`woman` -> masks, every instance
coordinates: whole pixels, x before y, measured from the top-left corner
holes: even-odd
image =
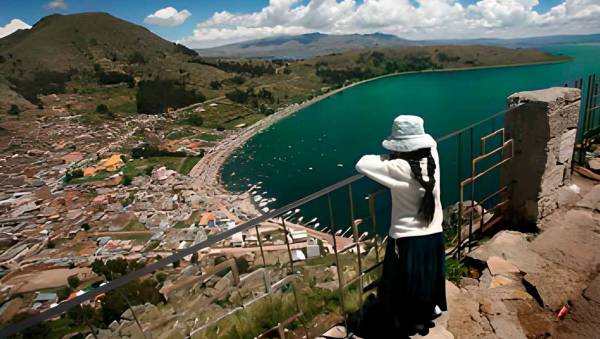
[[[447,309],[445,291],[445,257],[442,224],[443,215],[440,199],[440,185],[439,162],[435,139],[424,132],[422,119],[416,116],[400,115],[394,121],[391,135],[382,143],[383,147],[390,151],[389,155],[367,155],[362,157],[356,165],[356,170],[390,189],[392,200],[392,213],[381,279],[378,288],[378,296],[383,316],[387,318],[381,329],[385,331],[400,331],[404,334],[426,334],[433,325],[432,320]]]

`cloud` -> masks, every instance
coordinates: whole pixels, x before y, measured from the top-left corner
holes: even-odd
[[[240,14],[224,11],[215,13],[205,21],[198,23],[190,36],[185,37],[180,41],[192,47],[202,48],[286,34],[299,34],[318,31],[323,33],[342,34],[383,32],[411,39],[475,38],[480,37],[520,37],[538,35],[596,33],[600,31],[600,0],[565,0],[544,13],[538,12],[536,8],[541,0],[479,0],[469,5],[464,5],[456,0],[337,0],[310,0],[306,2],[298,0],[270,0],[269,4],[257,12]]]
[[[53,0],[48,3],[47,6],[50,9],[56,10],[63,9],[63,10],[68,8],[68,4],[63,0]]]
[[[12,19],[9,23],[4,26],[0,26],[0,38],[2,38],[11,34],[18,30],[23,29],[29,29],[32,27],[31,26],[19,19]]]
[[[191,15],[189,11],[185,9],[178,11],[172,7],[168,7],[158,10],[154,13],[149,15],[145,18],[144,22],[148,24],[166,27],[173,27],[178,26],[184,23]]]

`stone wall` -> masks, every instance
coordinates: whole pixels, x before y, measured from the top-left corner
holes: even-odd
[[[537,91],[521,92],[511,95],[508,99],[508,107],[517,107],[507,113],[505,122],[506,136],[513,139],[514,147],[514,159],[502,171],[501,180],[504,184],[511,183],[509,214],[512,222],[522,226],[537,224],[540,219],[546,216],[556,209],[558,193],[570,179],[570,170],[578,123],[581,93],[579,89],[556,87]]]

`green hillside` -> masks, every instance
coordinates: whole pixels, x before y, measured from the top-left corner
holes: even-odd
[[[81,114],[84,122],[97,122],[107,117],[98,115],[98,106],[103,105],[110,111],[110,117],[138,113],[160,113],[206,100],[219,103],[203,110],[182,112],[181,121],[193,120],[209,128],[228,128],[245,123],[251,123],[290,104],[299,102],[350,83],[386,74],[403,72],[554,61],[562,59],[537,50],[513,49],[485,46],[444,46],[376,48],[360,49],[297,61],[210,58],[197,56],[194,51],[160,38],[145,28],[114,17],[105,13],[83,13],[71,15],[53,15],[43,18],[29,30],[18,31],[0,40],[0,78],[6,79],[0,84],[0,109],[7,111],[15,104],[21,109],[42,109],[49,105],[57,109],[61,108],[70,114]],[[51,99],[50,94],[61,95],[62,100]],[[29,106],[23,98],[34,104]]]

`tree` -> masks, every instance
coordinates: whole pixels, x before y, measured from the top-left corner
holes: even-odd
[[[13,115],[19,115],[21,112],[20,108],[17,105],[13,104],[12,104],[8,112],[8,114]]]
[[[110,112],[110,111],[107,105],[103,104],[99,104],[96,109],[96,112],[102,114],[106,114]]]
[[[67,278],[68,285],[74,290],[79,286],[80,282],[80,280],[77,275],[72,275]]]
[[[198,253],[196,252],[194,252],[191,257],[190,263],[191,262],[193,264],[198,264]]]
[[[147,61],[146,60],[142,53],[138,52],[140,51],[135,51],[129,58],[129,63],[132,64],[146,64]]]
[[[246,79],[244,77],[237,75],[230,79],[234,84],[241,85],[245,83],[246,81]]]
[[[193,112],[188,116],[187,121],[190,125],[198,127],[202,126],[203,122],[203,118],[199,112]]]
[[[248,92],[241,91],[241,90],[237,88],[232,91],[227,93],[226,92],[226,97],[230,100],[234,102],[241,103],[245,103],[249,100],[249,96]]]
[[[222,83],[219,81],[215,80],[210,82],[210,86],[213,90],[217,90],[221,88],[222,88]]]
[[[140,82],[136,97],[137,109],[138,113],[154,114],[158,114],[166,112],[168,108],[176,109],[196,103],[205,101],[205,97],[202,93],[198,93],[192,90],[187,90],[184,85],[179,84],[172,80],[147,80]]]

